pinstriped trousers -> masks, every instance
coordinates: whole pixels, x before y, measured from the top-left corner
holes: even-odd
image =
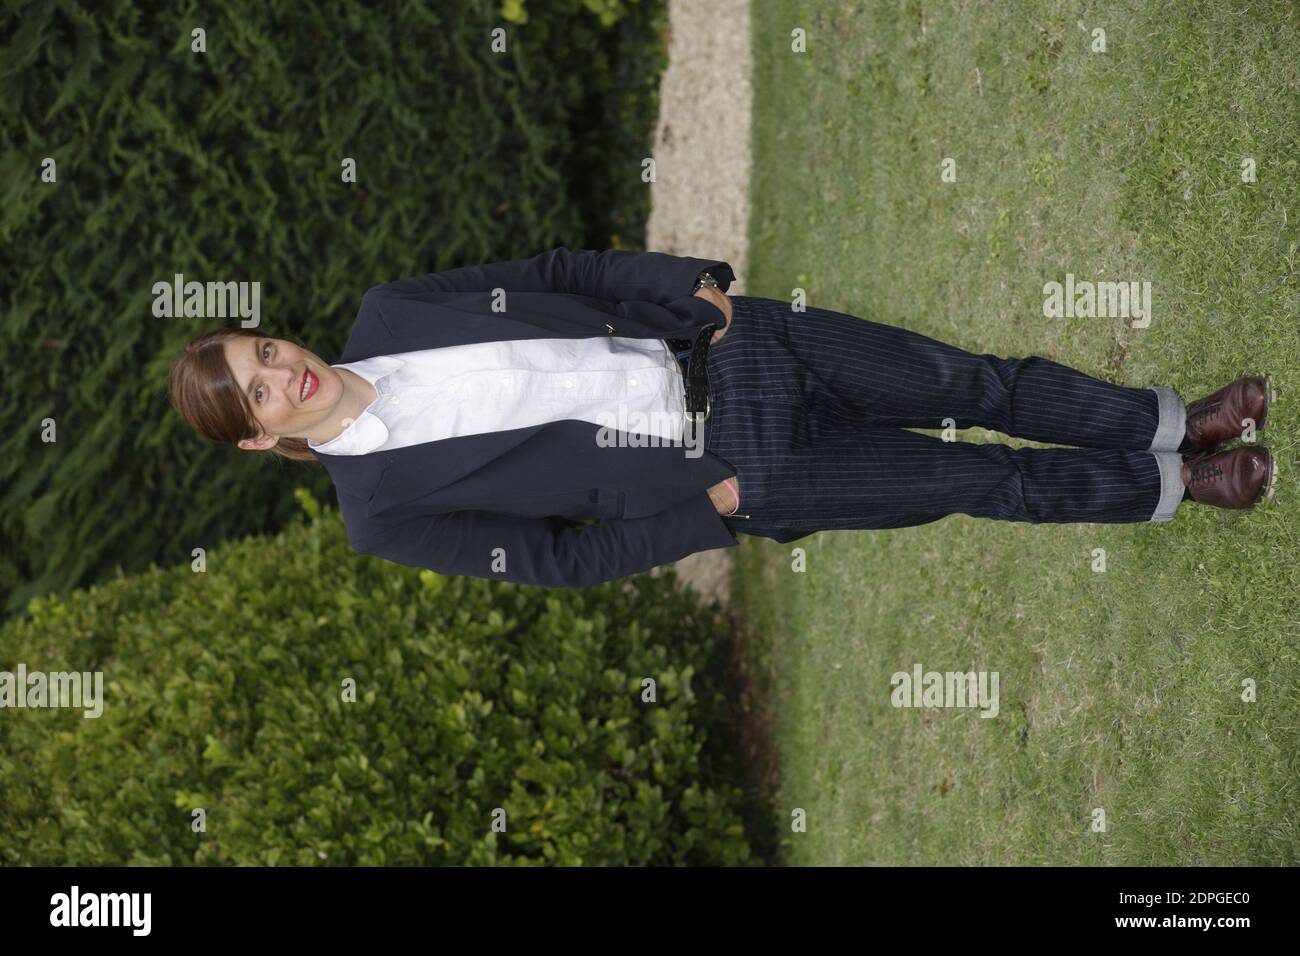
[[[883,529],[925,524],[955,513],[1012,521],[1121,523],[1170,520],[1182,498],[1181,457],[1176,451],[1185,431],[1185,406],[1171,388],[1133,388],[1108,383],[1042,357],[1010,358],[970,353],[908,330],[817,307],[796,313],[786,301],[732,295],[733,323],[707,356],[712,411],[704,424],[704,444],[738,471],[741,500],[738,516],[726,519],[731,530],[788,542],[820,530]],[[1044,449],[947,441],[908,430],[978,427],[1030,440],[1081,447]]]

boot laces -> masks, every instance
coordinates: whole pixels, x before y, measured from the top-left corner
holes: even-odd
[[[1190,427],[1199,434],[1205,422],[1218,414],[1222,402],[1215,402],[1195,407],[1188,413],[1187,420]]]
[[[1194,464],[1191,469],[1191,484],[1199,484],[1211,481],[1223,475],[1223,471],[1222,467],[1215,463],[1209,461]]]

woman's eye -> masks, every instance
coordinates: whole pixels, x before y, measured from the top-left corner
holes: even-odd
[[[263,347],[262,354],[265,360],[271,347],[270,343],[266,343]],[[260,404],[260,395],[261,387],[259,386],[255,391],[254,395],[256,403]]]

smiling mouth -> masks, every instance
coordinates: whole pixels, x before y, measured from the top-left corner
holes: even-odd
[[[317,377],[310,372],[310,370],[305,370],[300,389],[300,401],[304,402],[310,399],[318,389],[319,381]]]

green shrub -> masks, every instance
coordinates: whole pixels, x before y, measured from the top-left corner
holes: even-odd
[[[718,619],[672,588],[670,575],[641,575],[593,588],[555,590],[434,574],[354,554],[339,518],[300,492],[311,519],[272,538],[247,538],[210,551],[204,574],[185,566],[151,570],[57,598],[31,600],[28,617],[11,619],[0,632],[0,670],[103,671],[105,703],[98,719],[70,709],[0,710],[0,861],[7,865],[338,864],[428,865],[727,864],[755,862],[737,809],[743,795],[711,765],[705,730],[728,710],[722,692],[712,683],[723,633]],[[657,703],[642,703],[642,679],[657,681]],[[492,832],[493,809],[506,812],[506,832]],[[204,833],[190,827],[195,807],[207,814]],[[355,703],[343,701],[344,680],[355,680]]]

